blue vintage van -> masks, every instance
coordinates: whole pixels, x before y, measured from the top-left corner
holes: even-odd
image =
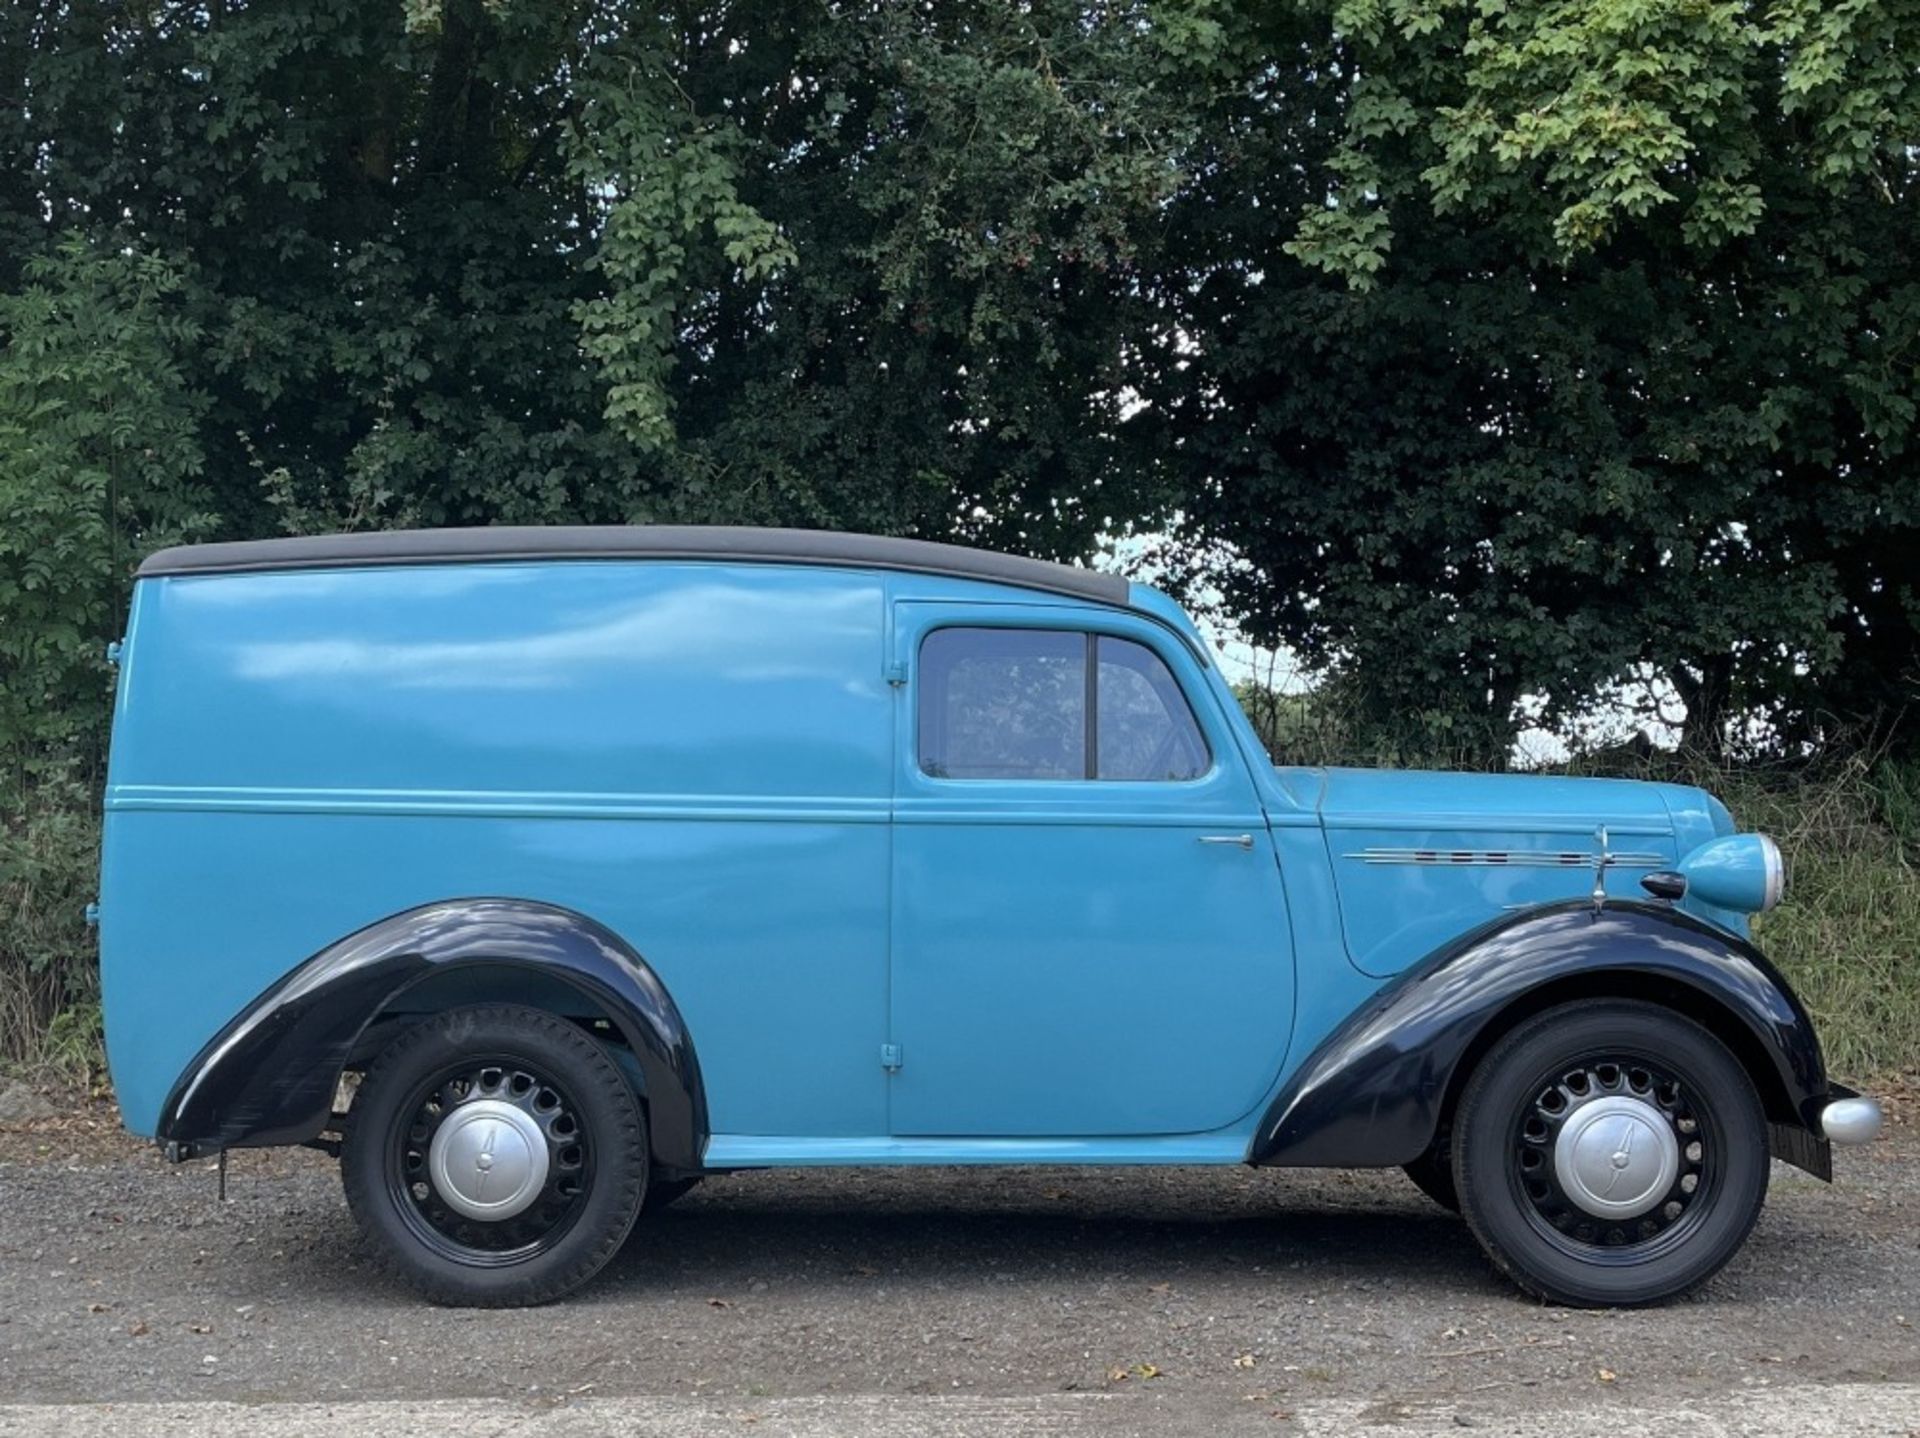
[[[99,913],[109,1056],[126,1123],[177,1161],[245,1145],[313,1144],[340,1156],[347,1198],[376,1248],[435,1301],[511,1305],[555,1299],[594,1275],[642,1215],[712,1173],[772,1166],[1025,1163],[1404,1166],[1525,1291],[1567,1304],[1643,1304],[1698,1286],[1737,1251],[1763,1202],[1771,1156],[1830,1177],[1830,1145],[1874,1136],[1877,1106],[1830,1081],[1805,1010],[1747,938],[1746,917],[1781,897],[1781,856],[1698,789],[1603,780],[1283,769],[1268,763],[1195,625],[1166,596],[1110,575],[944,545],[831,533],[709,528],[499,528],[280,540],[165,550],[141,566],[120,659]]]

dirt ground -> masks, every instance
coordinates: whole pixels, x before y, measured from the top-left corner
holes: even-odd
[[[1114,1395],[1118,1412],[1287,1416],[1326,1400],[1358,1401],[1361,1418],[1444,1401],[1462,1425],[1549,1410],[1682,1402],[1773,1386],[1902,1384],[1920,1380],[1920,1128],[1907,1121],[1867,1151],[1841,1152],[1833,1187],[1776,1164],[1766,1212],[1742,1256],[1699,1296],[1655,1311],[1581,1314],[1527,1303],[1495,1278],[1458,1220],[1432,1206],[1397,1173],[1104,1169],[817,1171],[747,1174],[712,1180],[673,1209],[643,1221],[621,1257],[577,1298],[539,1311],[479,1312],[427,1308],[374,1266],[345,1209],[331,1160],[306,1151],[236,1154],[224,1206],[209,1163],[169,1166],[98,1113],[0,1131],[0,1404],[496,1399],[546,1403],[652,1395],[791,1402],[833,1395]]]

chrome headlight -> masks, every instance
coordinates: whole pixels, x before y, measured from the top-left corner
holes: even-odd
[[[1707,905],[1743,913],[1765,912],[1779,903],[1787,883],[1784,859],[1776,843],[1765,835],[1749,833],[1725,836],[1700,845],[1685,856],[1677,867],[1687,880],[1687,893]]]

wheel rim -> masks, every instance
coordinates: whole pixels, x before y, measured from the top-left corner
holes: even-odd
[[[564,1088],[534,1066],[514,1057],[469,1059],[444,1070],[419,1085],[399,1111],[390,1147],[389,1187],[397,1208],[413,1234],[432,1251],[463,1265],[492,1267],[522,1262],[553,1247],[577,1221],[592,1185],[593,1155],[578,1108]]]
[[[1719,1191],[1722,1166],[1711,1110],[1674,1069],[1650,1056],[1614,1052],[1586,1056],[1543,1073],[1531,1088],[1510,1136],[1508,1170],[1514,1196],[1532,1227],[1559,1251],[1589,1264],[1626,1265],[1650,1261],[1683,1242],[1707,1218]]]
[[[1560,1125],[1552,1151],[1554,1174],[1561,1190],[1579,1211],[1602,1220],[1624,1222],[1638,1219],[1660,1205],[1678,1177],[1682,1156],[1677,1127],[1648,1099],[1626,1092],[1605,1095],[1577,1107]]]
[[[540,1196],[552,1163],[547,1137],[529,1107],[504,1099],[482,1097],[464,1102],[445,1114],[434,1129],[427,1150],[428,1181],[433,1192],[452,1210],[467,1218],[501,1223],[525,1212]]]

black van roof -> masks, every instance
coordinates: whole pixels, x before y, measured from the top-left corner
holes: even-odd
[[[581,559],[682,559],[793,564],[904,571],[986,581],[1117,605],[1129,603],[1129,581],[1119,576],[1041,560],[935,542],[832,531],[750,527],[662,526],[511,526],[382,531],[182,546],[157,551],[139,566],[139,578],[355,567]]]

